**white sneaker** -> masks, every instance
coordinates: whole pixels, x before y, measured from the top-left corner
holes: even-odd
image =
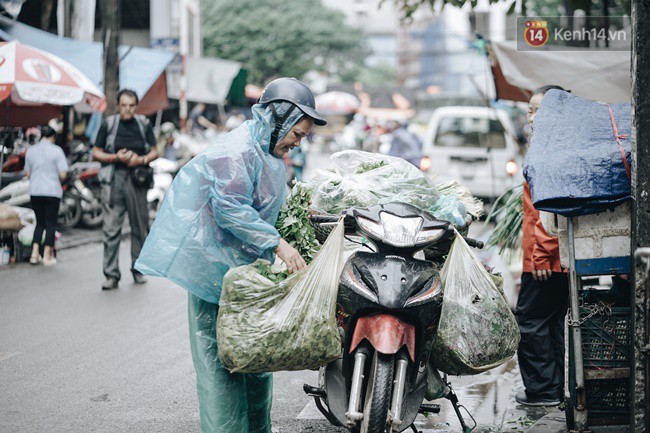
[[[45,257],[47,258],[43,259],[43,264],[46,266],[51,266],[57,264],[57,259],[54,257]]]
[[[34,265],[39,264],[42,262],[42,258],[39,254],[38,256],[34,256],[30,257],[30,258],[29,262]]]

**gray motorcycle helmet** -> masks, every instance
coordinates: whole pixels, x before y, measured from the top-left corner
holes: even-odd
[[[282,77],[274,80],[267,85],[257,103],[267,104],[276,101],[286,101],[293,104],[297,107],[307,116],[313,119],[316,125],[321,126],[328,124],[325,118],[315,110],[315,99],[313,94],[309,87],[295,78]]]

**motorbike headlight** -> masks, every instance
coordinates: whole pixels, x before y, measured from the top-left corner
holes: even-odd
[[[442,229],[431,229],[429,230],[423,230],[418,233],[415,240],[415,244],[423,244],[432,242],[440,238],[446,231]]]
[[[357,217],[357,223],[361,229],[374,236],[379,239],[384,239],[384,229],[383,225],[369,219],[362,217]]]
[[[403,217],[397,216],[387,212],[380,212],[380,222],[376,222],[364,217],[357,217],[357,223],[359,227],[369,235],[383,242],[383,243],[397,247],[416,247],[424,244],[431,243],[442,237],[445,233],[445,229],[429,229],[421,230],[424,222],[423,217],[415,216]]]
[[[397,247],[406,247],[415,245],[416,241],[416,237],[422,225],[423,221],[422,217],[399,217],[383,211],[380,215],[380,219],[384,230],[384,242]]]

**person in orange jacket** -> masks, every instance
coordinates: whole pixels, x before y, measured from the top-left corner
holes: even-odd
[[[515,399],[518,403],[529,406],[551,406],[558,405],[563,396],[564,370],[564,320],[568,307],[568,278],[560,263],[558,238],[547,234],[539,219],[539,212],[533,205],[528,183],[525,182],[523,192],[523,219],[522,228],[523,270],[521,280],[521,287],[515,312],[521,335],[521,339],[518,351],[519,366],[525,389],[517,392]],[[544,86],[535,91],[529,102],[528,121],[532,128],[536,113],[546,92],[551,89],[564,90],[557,86]]]

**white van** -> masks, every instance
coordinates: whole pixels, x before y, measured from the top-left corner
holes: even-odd
[[[436,109],[432,115],[424,138],[420,168],[438,176],[437,181],[456,180],[470,190],[475,196],[487,199],[494,199],[510,188],[523,181],[521,173],[521,158],[515,138],[514,125],[505,111],[489,107],[448,106]]]

